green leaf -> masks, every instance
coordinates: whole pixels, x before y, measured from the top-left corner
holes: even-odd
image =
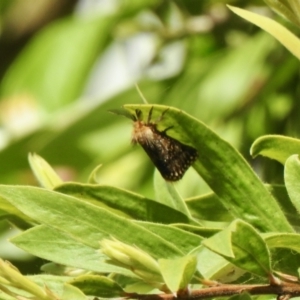
[[[186,256],[178,258],[170,259],[159,259],[159,264],[162,275],[167,286],[171,292],[175,293],[182,289],[185,289],[190,282],[196,270],[197,260],[195,256]]]
[[[264,239],[267,244],[268,248],[284,248],[291,249],[300,253],[300,234],[296,234],[272,233],[267,233],[269,234],[264,235]]]
[[[114,272],[128,275],[128,271],[122,268],[120,268],[106,263],[107,257],[99,251],[95,251],[95,248],[86,245],[64,232],[44,225],[40,225],[35,227],[20,234],[10,240],[16,246],[31,254],[59,264],[61,264],[76,268],[102,273],[109,273]]]
[[[288,194],[291,200],[298,212],[299,215],[300,211],[300,188],[299,184],[300,176],[300,165],[299,156],[300,155],[296,154],[289,157],[286,162],[284,170],[284,179]]]
[[[291,224],[292,224],[294,228],[298,228],[298,227],[300,223],[300,216],[292,202],[289,196],[285,185],[270,185],[266,184],[267,189],[268,189],[277,200],[285,214],[290,223]]]
[[[257,275],[268,278],[271,273],[271,263],[269,251],[263,239],[255,229],[250,225],[240,220],[236,220],[226,229],[203,242],[204,246],[217,253],[238,267],[244,270]]]
[[[266,135],[268,136],[263,136],[255,140],[251,147],[250,152],[253,157],[260,155],[276,160],[282,164],[284,164],[288,157],[289,157],[293,154],[300,154],[300,140],[298,139],[277,135]]]
[[[106,277],[97,275],[82,275],[69,282],[71,284],[75,286],[85,293],[85,295],[91,295],[95,296],[109,298],[116,297],[120,297],[125,294],[124,293],[123,289],[115,282],[112,280]]]
[[[126,190],[110,186],[102,185],[92,185],[73,183],[66,183],[56,188],[55,190],[62,193],[67,194],[101,207],[108,208],[123,215],[129,216],[132,218],[139,220],[163,223],[167,224],[170,223],[188,223],[189,221],[187,217],[182,213],[165,205]]]
[[[219,199],[216,194],[211,193],[191,198],[185,199],[185,201],[193,217],[201,220],[205,220],[222,222],[229,222],[233,220],[233,218],[227,210]]]
[[[0,186],[0,195],[27,215],[33,218],[39,222],[65,232],[79,241],[91,247],[98,248],[99,242],[105,237],[112,236],[119,240],[130,244],[134,244],[141,249],[156,257],[162,258],[180,254],[180,250],[170,242],[161,238],[131,221],[118,216],[102,208],[66,195],[52,191],[33,187],[9,186]]]
[[[61,300],[86,300],[86,295],[85,295],[77,288],[73,286],[66,283],[65,282],[63,293],[61,297]]]
[[[273,268],[276,272],[280,272],[291,276],[295,276],[298,278],[299,273],[298,272],[299,269],[300,253],[287,248],[279,248],[275,247],[277,248],[270,248],[272,257],[272,264]]]
[[[203,239],[203,238],[198,235],[183,230],[170,225],[157,224],[148,222],[137,222],[137,224],[158,235],[164,239],[170,241],[176,245],[182,252],[182,253],[187,254],[200,245]]]
[[[59,299],[64,300],[86,300],[86,296],[77,288],[67,283],[70,279],[70,277],[66,276],[60,276],[46,275],[42,274],[42,275],[27,276],[28,278],[37,284],[41,287],[47,287],[47,289],[49,289],[59,297]]]
[[[292,232],[293,230],[284,215],[279,205],[262,183],[239,153],[228,143],[222,139],[202,123],[191,116],[175,108],[158,105],[125,105],[124,108],[133,113],[136,109],[140,109],[146,116],[152,106],[153,108],[153,120],[157,118],[168,108],[162,121],[158,123],[158,129],[162,130],[168,127],[173,126],[167,133],[172,137],[192,146],[197,149],[199,153],[199,157],[193,166],[215,193],[226,209],[236,218],[243,219],[257,228],[262,231]]]
[[[49,189],[53,189],[54,187],[59,185],[63,183],[63,182],[50,165],[41,157],[34,153],[32,154],[30,153],[28,158],[30,166],[36,178],[42,187]]]
[[[0,219],[6,219],[8,220],[20,228],[25,229],[31,226],[34,222],[35,221],[24,214],[18,209],[10,203],[4,199],[5,198],[0,197]]]
[[[220,255],[219,255],[205,247],[201,246],[197,251],[197,258],[198,262],[197,269],[200,273],[205,279],[215,280],[222,283],[234,281],[246,272],[237,267]]]
[[[210,225],[217,225],[213,227],[205,227],[205,226],[203,227],[185,224],[172,224],[172,226],[176,226],[175,227],[200,236],[201,237],[209,237],[223,229],[224,229],[225,226],[218,226],[220,225],[219,221],[217,224],[214,224],[214,222],[211,222]],[[226,225],[228,225],[227,222]]]
[[[186,204],[178,193],[173,183],[168,182],[162,178],[162,177],[158,171],[156,170],[154,177],[154,184],[156,200],[157,201],[174,209],[181,212],[187,216],[189,218],[191,218],[191,215],[188,209]]]
[[[271,19],[251,12],[235,7],[227,5],[231,10],[235,13],[241,17],[258,26],[270,34],[275,38],[282,44],[294,55],[300,60],[300,41],[297,36],[296,36],[280,24],[275,21]]]
[[[203,225],[203,220],[213,221],[215,222],[219,221],[225,222],[229,222],[233,221],[233,218],[222,204],[218,198],[215,193],[209,193],[207,194],[198,196],[191,198],[185,199],[187,205],[193,217],[201,220]],[[275,199],[276,199],[284,213],[287,218],[292,225],[296,226],[299,224],[300,218],[295,208],[291,202],[287,193],[285,185],[275,185],[265,184],[265,186]]]
[[[211,238],[204,240],[202,244],[211,250],[225,257],[234,258],[235,256],[233,249],[232,240],[232,230],[231,226],[228,226],[228,227],[216,234],[211,237]]]

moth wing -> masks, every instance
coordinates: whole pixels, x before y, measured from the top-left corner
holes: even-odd
[[[182,178],[186,171],[196,159],[198,155],[196,149],[189,146],[185,145],[174,139],[166,135],[159,138],[150,141],[142,146],[154,164],[160,172],[163,177],[164,178],[169,181],[176,181]]]

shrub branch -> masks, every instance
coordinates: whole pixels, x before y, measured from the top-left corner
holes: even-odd
[[[274,285],[270,284],[266,285],[249,285],[227,284],[190,291],[189,295],[184,295],[184,296],[169,294],[152,295],[130,294],[130,299],[147,300],[194,300],[210,298],[230,296],[237,295],[243,293],[247,293],[251,295],[277,295],[277,300],[286,300],[295,297],[300,296],[300,283],[282,282],[280,285]]]

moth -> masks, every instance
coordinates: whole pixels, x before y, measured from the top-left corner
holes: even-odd
[[[198,156],[197,150],[190,146],[186,145],[167,135],[167,131],[174,126],[170,126],[162,131],[157,130],[157,124],[163,117],[167,110],[163,112],[163,113],[157,122],[151,122],[153,107],[149,111],[148,117],[146,123],[143,119],[142,112],[138,108],[135,112],[135,115],[130,116],[134,122],[132,136],[132,143],[136,144],[140,144],[161,174],[164,179],[168,181],[177,181],[181,179],[187,170],[194,162]]]

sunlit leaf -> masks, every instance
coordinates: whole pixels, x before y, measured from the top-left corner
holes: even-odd
[[[195,256],[188,256],[184,257],[170,259],[160,259],[159,264],[161,272],[166,284],[172,292],[176,292],[187,287],[193,276],[196,270],[197,260]],[[173,271],[176,270],[176,272]]]
[[[269,158],[274,159],[283,164],[284,164],[288,157],[294,154],[300,154],[300,140],[295,138],[277,135],[268,135],[266,136],[262,136],[255,140],[251,147],[250,153],[254,157],[260,155],[265,156]]]
[[[157,257],[162,257],[181,254],[181,252],[171,241],[167,241],[161,238],[142,227],[134,223],[130,220],[118,216],[102,208],[63,194],[35,187],[7,186],[0,186],[0,195],[27,215],[33,218],[40,223],[56,228],[68,234],[84,244],[99,249],[99,243],[103,238],[112,236],[121,241],[131,243]],[[133,236],[132,232],[136,233]]]
[[[300,42],[299,38],[292,33],[280,24],[277,22],[271,19],[239,8],[227,5],[231,10],[235,13],[241,17],[258,26],[264,30],[269,33],[274,37],[281,43],[294,55],[300,60]]]
[[[294,154],[288,158],[285,164],[284,175],[285,183],[288,193],[289,196],[291,200],[298,212],[299,214],[300,212],[300,188],[299,184],[300,176],[300,165],[299,156],[298,154]]]

